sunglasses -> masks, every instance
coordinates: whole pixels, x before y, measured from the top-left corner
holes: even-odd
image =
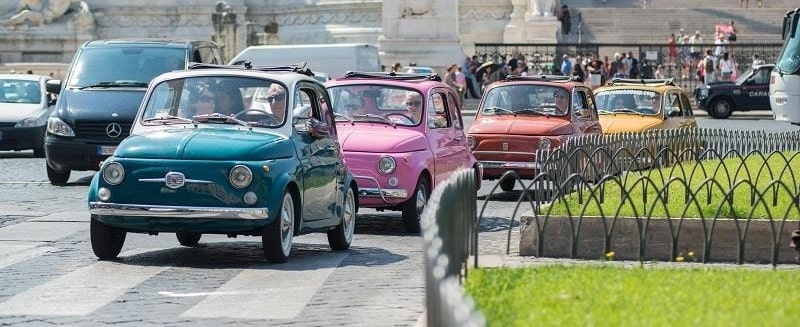
[[[285,95],[283,94],[276,94],[278,95],[273,95],[269,96],[266,98],[268,102],[277,101],[282,101],[285,99]]]
[[[213,97],[209,96],[202,96],[198,99],[202,102],[207,102],[205,103],[211,102],[215,102],[215,99]]]
[[[409,101],[405,103],[407,107],[408,106],[414,106],[412,107],[420,106],[422,102],[420,101]]]

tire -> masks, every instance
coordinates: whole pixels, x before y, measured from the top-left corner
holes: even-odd
[[[729,99],[721,98],[716,100],[711,104],[710,108],[709,115],[717,119],[724,119],[728,118],[731,114],[733,110],[733,104]]]
[[[49,165],[46,165],[47,172],[48,178],[51,184],[58,186],[62,186],[66,185],[70,175],[70,170],[66,170],[64,171],[52,169]]]
[[[101,260],[110,260],[116,258],[119,254],[124,244],[126,236],[126,231],[119,228],[109,226],[93,219],[91,219],[90,228],[90,237],[93,253]]]
[[[295,215],[296,212],[293,195],[287,190],[283,196],[280,207],[273,222],[265,227],[262,234],[262,242],[263,250],[268,261],[274,263],[282,263],[287,261],[291,250],[294,233]]]
[[[514,188],[516,184],[516,179],[514,178],[510,178],[503,180],[499,183],[502,190],[508,192],[514,190]]]
[[[333,229],[327,232],[328,241],[331,248],[336,251],[346,250],[350,247],[353,237],[357,211],[354,193],[352,188],[348,187],[345,196],[342,212],[341,222]]]
[[[430,193],[428,183],[424,176],[420,176],[413,195],[402,206],[402,217],[405,230],[409,233],[420,233],[420,223],[422,211],[427,204]]]
[[[201,233],[191,232],[176,232],[176,236],[179,242],[182,246],[196,246],[199,242],[200,238],[201,240],[202,235]]]

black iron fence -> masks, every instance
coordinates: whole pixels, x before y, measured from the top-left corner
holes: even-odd
[[[703,83],[697,76],[697,64],[707,49],[716,50],[717,45],[712,43],[678,45],[673,48],[666,44],[610,44],[582,43],[570,44],[566,43],[556,44],[499,44],[477,43],[475,47],[475,52],[481,62],[507,63],[513,53],[520,53],[525,57],[525,61],[529,68],[529,74],[559,74],[563,54],[567,54],[573,57],[580,55],[584,58],[594,55],[609,65],[614,61],[614,53],[631,52],[640,62],[641,77],[648,78],[662,77],[667,78],[674,78],[677,84],[690,92]],[[752,55],[756,54],[767,63],[775,63],[782,46],[780,43],[735,43],[726,45],[727,50],[736,63],[737,73],[742,74],[752,65]],[[655,76],[656,69],[660,66],[663,76]],[[692,52],[701,54],[698,56],[692,56]]]
[[[473,235],[477,235],[473,229],[476,219],[476,175],[472,169],[464,169],[458,171],[434,190],[423,215],[421,224],[425,249],[426,293],[426,308],[427,326],[485,326],[485,319],[476,309],[471,299],[465,295],[461,286],[462,277],[467,273],[467,261],[473,247]]]

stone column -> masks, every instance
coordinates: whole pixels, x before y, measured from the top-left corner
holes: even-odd
[[[430,66],[436,68],[440,73],[444,73],[446,67],[454,63],[462,63],[465,55],[459,43],[458,21],[459,13],[457,0],[393,0],[383,2],[382,9],[382,18],[383,34],[379,36],[378,41],[382,63],[388,67],[397,62],[406,67],[412,60],[420,66]]]
[[[556,43],[558,39],[559,23],[553,13],[558,2],[554,0],[512,0],[513,10],[511,15],[511,19],[505,29],[504,38],[504,43]]]
[[[216,10],[212,15],[212,21],[214,28],[214,35],[212,36],[212,40],[222,47],[223,55],[225,60],[229,60],[235,56],[238,52],[237,45],[237,15],[227,3],[221,1],[216,3]]]

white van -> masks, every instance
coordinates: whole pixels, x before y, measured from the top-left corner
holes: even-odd
[[[243,50],[230,61],[231,64],[240,64],[245,61],[249,61],[255,66],[279,66],[307,62],[307,66],[315,73],[332,78],[342,77],[348,71],[380,72],[381,68],[378,50],[374,45],[359,43],[361,44],[317,44],[295,45],[273,45],[251,46]]]

